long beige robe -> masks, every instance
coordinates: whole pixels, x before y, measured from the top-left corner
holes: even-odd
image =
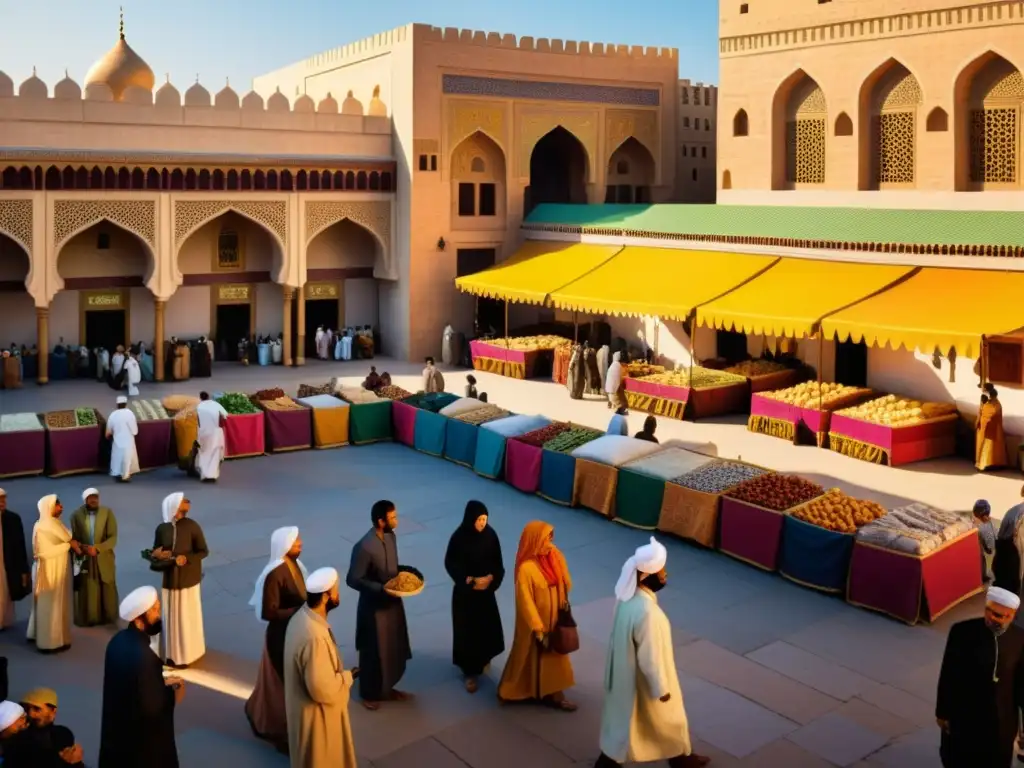
[[[71,533],[59,519],[50,517],[35,523],[32,536],[34,564],[33,571],[33,603],[27,630],[27,638],[34,641],[39,650],[55,650],[71,644],[72,595],[73,587],[70,551]]]
[[[284,681],[291,768],[358,768],[348,708],[353,679],[351,672],[343,668],[341,656],[328,622],[304,605],[288,622],[284,648]]]

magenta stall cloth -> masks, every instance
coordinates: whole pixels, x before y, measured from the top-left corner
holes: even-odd
[[[392,402],[392,417],[394,428],[394,435],[396,440],[410,447],[414,447],[415,425],[417,409],[413,406],[399,401]]]
[[[224,429],[225,443],[225,458],[230,459],[263,455],[265,451],[265,426],[264,413],[262,411],[255,413],[229,415]]]
[[[104,437],[99,424],[92,426],[47,430],[48,456],[47,474],[51,477],[90,473],[101,471],[101,443]]]
[[[43,474],[45,470],[46,442],[46,430],[38,430],[0,433],[0,479]]]
[[[720,551],[742,561],[768,571],[777,571],[785,513],[773,511],[725,496],[722,500],[720,516]]]
[[[313,443],[312,434],[312,410],[304,407],[299,410],[278,410],[264,409],[266,440],[266,447],[268,452],[284,452],[311,448]]]
[[[135,440],[140,470],[152,469],[176,462],[175,449],[173,441],[173,422],[169,419],[142,421],[138,423],[138,433]]]
[[[526,444],[513,438],[508,440],[506,444],[505,471],[505,480],[512,486],[521,491],[528,493],[536,493],[539,488],[543,451],[542,447]]]

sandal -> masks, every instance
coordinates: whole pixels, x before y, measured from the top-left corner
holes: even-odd
[[[363,699],[365,700],[361,700],[363,707],[369,711],[375,711],[379,710],[380,706],[380,702],[368,700]]]
[[[467,692],[471,694],[476,693],[478,689],[478,680],[474,677],[466,677],[464,683],[464,685]]]
[[[389,698],[394,701],[409,701],[415,698],[413,694],[401,691],[397,689],[392,689],[391,693]]]

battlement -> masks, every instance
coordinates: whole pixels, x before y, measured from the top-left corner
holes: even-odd
[[[394,48],[410,39],[410,33],[413,25],[406,25],[385,32],[379,33],[367,38],[337,47],[305,59],[304,63],[307,69],[319,69],[325,66],[351,60],[358,60],[368,58],[388,52]]]
[[[680,87],[692,87],[707,88],[713,92],[717,92],[719,86],[712,84],[706,84],[701,81],[693,82],[689,79],[680,79],[679,82]]]

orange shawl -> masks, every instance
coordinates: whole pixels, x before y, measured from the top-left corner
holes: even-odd
[[[567,565],[563,554],[553,545],[550,553],[546,555],[539,554],[542,547],[549,535],[553,530],[553,526],[542,521],[532,521],[526,525],[521,535],[515,563],[514,577],[517,581],[520,567],[526,560],[534,560],[547,580],[550,586],[560,586],[560,592],[566,592],[569,582]]]

